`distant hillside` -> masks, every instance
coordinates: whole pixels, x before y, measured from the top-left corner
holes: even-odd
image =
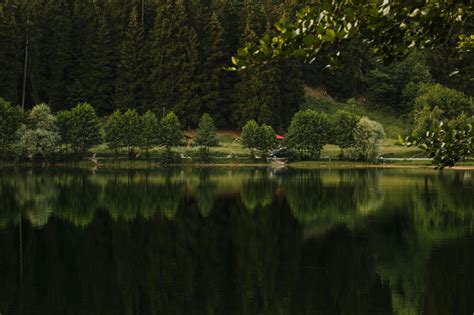
[[[361,116],[366,116],[371,119],[380,122],[383,126],[388,137],[395,138],[406,131],[409,123],[404,119],[395,115],[395,114],[383,111],[375,108],[371,108],[367,105],[359,103],[352,99],[345,103],[336,101],[324,93],[316,89],[306,88],[305,102],[302,106],[302,109],[311,109],[324,112],[331,115],[340,109],[348,111]]]

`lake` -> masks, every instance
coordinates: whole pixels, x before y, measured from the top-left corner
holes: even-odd
[[[1,170],[0,181],[0,310],[1,315],[20,314],[392,314],[473,314],[474,307],[474,172],[389,169],[332,169],[310,170],[258,168],[179,168],[148,171],[110,170]]]

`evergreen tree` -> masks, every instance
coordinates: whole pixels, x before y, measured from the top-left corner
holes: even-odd
[[[300,110],[300,107],[303,103],[305,94],[304,90],[303,71],[301,61],[294,59],[289,59],[284,62],[280,69],[279,87],[280,93],[280,108],[278,112],[273,115],[277,117],[272,120],[275,122],[279,122],[279,124],[275,124],[275,128],[281,131],[286,129],[289,126],[291,119],[296,112]]]
[[[236,107],[233,114],[234,120],[237,126],[241,126],[248,120],[253,119],[260,123],[265,123],[273,125],[279,129],[283,129],[283,123],[281,117],[281,111],[285,104],[282,104],[280,85],[280,78],[286,75],[281,72],[279,65],[274,63],[269,63],[240,72],[239,82],[236,85],[235,89]],[[258,28],[262,27],[252,14],[260,13],[259,7],[251,6],[247,8],[248,12],[247,23],[242,41],[244,43],[253,41],[256,37],[256,33],[252,27],[254,24]]]
[[[112,40],[112,31],[107,18],[104,16],[99,19],[99,25],[91,50],[91,61],[90,68],[85,86],[89,91],[88,101],[93,105],[99,115],[105,115],[111,113],[115,107],[113,103],[115,75],[116,54]]]
[[[0,98],[0,145],[1,157],[4,159],[6,154],[10,151],[11,147],[15,140],[15,135],[18,129],[21,125],[23,121],[23,114],[20,108],[16,107],[12,107],[9,102],[6,101],[2,98]]]
[[[22,55],[18,49],[24,45],[18,31],[18,26],[15,18],[14,5],[7,3],[5,3],[0,5],[0,42],[2,47],[0,50],[0,96],[16,104],[19,103],[19,97],[18,88],[21,76],[22,68],[22,64],[19,58]]]
[[[144,105],[145,73],[144,45],[143,26],[138,26],[138,16],[135,7],[133,7],[130,17],[128,28],[126,32],[125,37],[120,50],[120,61],[118,66],[115,97],[115,101],[116,105],[123,109],[132,108],[143,110]]]
[[[264,66],[253,68],[241,73],[239,82],[236,86],[236,108],[233,114],[236,125],[241,126],[248,120],[253,119],[260,123],[270,123],[280,127],[281,124],[278,116],[278,112],[281,107],[280,94],[278,83],[274,79],[280,76],[279,69],[268,64]]]
[[[205,113],[201,118],[198,126],[196,139],[195,141],[196,145],[204,147],[206,150],[210,147],[218,146],[219,141],[216,134],[216,129],[213,120],[209,114]]]
[[[73,19],[71,15],[72,8],[70,1],[56,0],[46,2],[41,13],[50,18],[44,19],[39,19],[38,26],[43,34],[47,36],[41,36],[41,44],[39,49],[40,61],[40,79],[44,82],[39,89],[40,95],[43,95],[43,100],[49,104],[53,110],[62,110],[67,99],[68,86],[72,83],[69,78],[68,74],[72,67],[72,57],[71,44],[72,40],[71,33]]]
[[[407,87],[412,89],[421,83],[427,83],[431,81],[431,76],[423,55],[414,53],[402,62],[395,63],[388,66],[383,66],[379,65],[369,72],[366,79],[368,88],[366,92],[368,101],[374,104],[384,107],[388,107],[394,110],[398,113],[409,113],[413,108],[413,99],[407,99],[403,96],[407,95],[406,91]]]
[[[91,86],[89,78],[91,67],[91,57],[97,31],[97,13],[99,9],[97,2],[93,2],[78,0],[74,0],[72,27],[70,35],[74,39],[71,44],[71,49],[74,53],[72,57],[72,62],[73,66],[70,70],[71,83],[67,88],[68,93],[67,104],[70,106],[83,102],[90,101],[91,92],[90,90]]]
[[[195,32],[189,25],[183,1],[173,1],[167,0],[159,7],[151,37],[150,53],[151,57],[151,74],[149,78],[149,85],[152,93],[148,96],[148,107],[157,110],[163,108],[174,111],[182,118],[186,125],[197,122],[199,113],[199,101],[196,94],[196,85],[194,80],[197,58],[197,37]]]
[[[203,32],[204,34],[200,42],[200,62],[198,66],[199,86],[200,100],[202,104],[201,111],[212,113],[218,125],[224,125],[229,122],[229,114],[230,106],[226,106],[225,102],[226,93],[229,93],[226,98],[230,99],[230,79],[231,73],[224,71],[224,67],[228,64],[228,57],[225,53],[226,49],[224,39],[224,30],[221,24],[218,16],[216,12],[213,12],[204,19]]]

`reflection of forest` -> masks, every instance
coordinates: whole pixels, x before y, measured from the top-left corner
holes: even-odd
[[[36,173],[10,173],[0,177],[0,271],[0,311],[12,314],[64,314],[401,314],[464,314],[472,311],[474,302],[474,240],[467,237],[473,233],[474,199],[470,196],[474,182],[467,172],[446,174],[366,170],[298,171],[276,173],[262,169],[226,170],[195,169],[153,172],[99,173],[93,176],[84,172]],[[20,276],[18,225],[20,217],[24,218],[21,253],[23,269]]]

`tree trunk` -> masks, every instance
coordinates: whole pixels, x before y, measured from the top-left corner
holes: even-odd
[[[145,6],[145,0],[142,0],[141,7],[141,19],[142,27],[144,27],[144,22]]]

